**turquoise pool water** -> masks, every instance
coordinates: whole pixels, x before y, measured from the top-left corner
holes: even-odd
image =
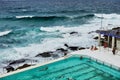
[[[85,58],[80,59],[80,57],[74,56],[73,55],[72,57],[59,61],[49,64],[39,67],[32,69],[22,72],[12,75],[6,77],[0,78],[0,80],[120,80],[120,71],[117,70],[104,65],[100,63],[94,61],[88,58],[83,57]]]

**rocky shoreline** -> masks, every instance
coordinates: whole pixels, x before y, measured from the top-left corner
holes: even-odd
[[[64,46],[66,48],[59,48],[54,51],[48,51],[40,53],[39,53],[33,57],[36,58],[51,58],[56,59],[60,57],[62,57],[70,53],[71,52],[79,50],[89,49],[89,47],[85,47],[75,46],[70,46],[69,44],[65,43]],[[26,62],[28,62],[32,59],[26,59],[22,58],[24,59],[13,60],[15,61],[10,61],[8,65],[3,68],[5,69],[7,73],[13,71],[20,69],[22,69],[36,64],[30,64]],[[79,36],[79,33],[77,32],[70,32],[69,34],[72,36]],[[98,36],[94,37],[93,39],[97,40],[98,38]],[[96,31],[91,31],[93,32],[89,32],[88,34],[94,33]],[[13,67],[16,65],[21,65],[17,67]],[[37,62],[39,61],[35,60],[33,61]],[[63,56],[60,56],[61,55]]]

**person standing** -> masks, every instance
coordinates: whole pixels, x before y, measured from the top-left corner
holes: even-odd
[[[116,49],[116,47],[113,47],[113,51],[112,49],[113,55],[115,55]]]
[[[94,46],[92,45],[90,49],[93,50]]]

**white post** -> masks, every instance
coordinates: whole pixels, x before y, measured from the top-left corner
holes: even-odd
[[[99,32],[98,41],[98,46],[101,46],[101,41],[100,43],[101,39],[101,34]]]
[[[112,50],[114,48],[115,42],[115,37],[112,37]]]
[[[107,45],[108,43],[107,47],[108,45],[108,52],[109,50],[109,46],[110,36],[108,36]]]
[[[108,36],[108,48],[109,46],[110,40],[110,36]]]

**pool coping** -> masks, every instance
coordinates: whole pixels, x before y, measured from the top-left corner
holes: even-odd
[[[72,56],[78,56],[76,55],[86,57],[91,59],[95,61],[103,64],[104,65],[106,65],[110,67],[115,69],[120,70],[120,68],[119,67],[114,65],[101,60],[96,58],[92,56],[92,57],[88,55],[83,54],[85,55],[81,54],[70,54],[68,55],[63,57],[53,60],[40,64],[36,64],[36,65],[25,68],[16,70],[16,71],[11,72],[0,75],[0,78],[6,77],[14,74],[28,70],[42,66],[48,64],[58,61],[68,58]]]

